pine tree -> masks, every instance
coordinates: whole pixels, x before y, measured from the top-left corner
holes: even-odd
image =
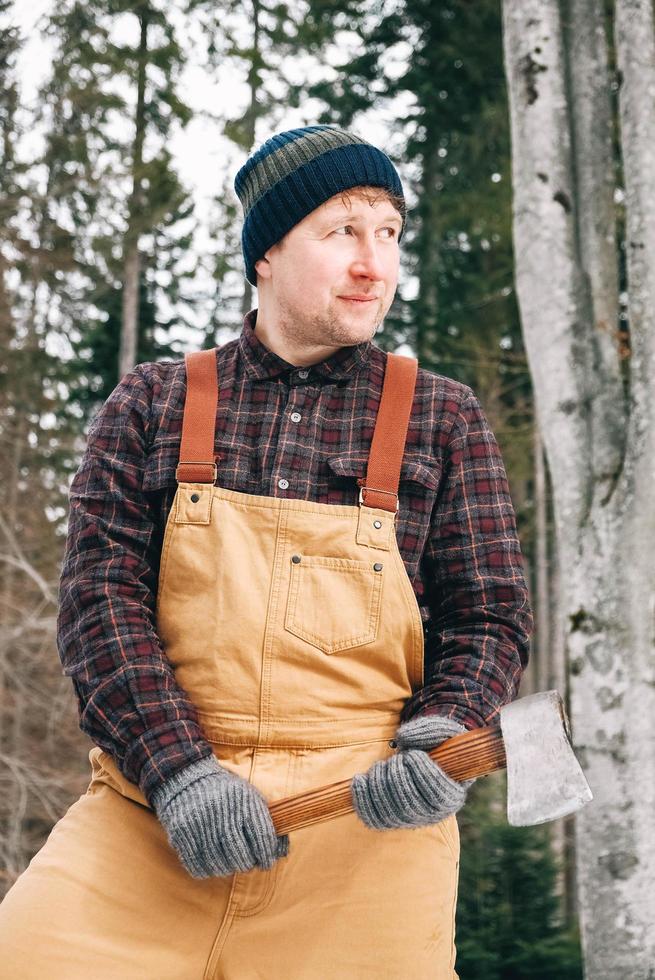
[[[424,0],[405,0],[392,6],[369,3],[361,8],[353,26],[362,40],[360,54],[337,65],[337,76],[311,86],[310,95],[324,102],[321,121],[352,127],[366,137],[366,113],[384,107],[388,116],[396,106],[387,149],[402,173],[410,204],[406,233],[402,243],[403,275],[398,296],[377,339],[388,350],[408,342],[422,366],[471,385],[483,403],[517,485],[531,477],[532,426],[531,389],[514,293],[511,227],[510,154],[507,98],[503,70],[500,6],[495,0],[483,0],[477,5],[434,4]],[[518,513],[521,530],[531,515]]]
[[[185,322],[183,281],[193,270],[184,267],[193,229],[192,202],[175,171],[166,143],[175,127],[185,125],[192,115],[177,95],[177,81],[184,59],[173,28],[162,8],[146,0],[63,0],[49,18],[46,30],[57,46],[51,75],[43,90],[44,124],[47,130],[46,161],[51,172],[60,176],[49,190],[48,208],[65,215],[71,230],[75,259],[77,292],[74,303],[64,301],[62,311],[67,333],[77,360],[70,364],[69,381],[75,389],[74,403],[91,404],[106,397],[123,371],[136,360],[175,352],[165,337],[178,322]],[[115,31],[118,24],[133,27],[134,43],[120,41]],[[161,313],[172,306],[173,313],[164,319]]]
[[[48,330],[56,311],[50,301],[58,270],[71,267],[70,235],[47,207],[40,174],[33,174],[29,163],[18,152],[25,125],[19,122],[20,91],[16,75],[16,61],[22,42],[17,29],[10,27],[0,33],[0,313],[0,469],[3,475],[0,485],[0,745],[0,892],[12,883],[41,842],[53,819],[75,795],[77,774],[64,764],[68,747],[81,741],[72,711],[65,711],[71,699],[54,650],[54,626],[60,537],[66,502],[65,476],[78,427],[63,413],[64,396],[57,381],[57,361],[48,344]],[[52,186],[53,174],[46,172],[45,185]],[[8,3],[1,4],[0,13],[11,13]],[[57,730],[57,750],[53,749],[52,731]]]
[[[457,922],[457,970],[467,980],[582,980],[579,938],[577,933],[568,931],[562,921],[556,884],[558,870],[552,855],[547,827],[516,828],[509,825],[501,808],[505,789],[502,775],[477,782],[470,792],[467,805],[458,816],[462,841]]]

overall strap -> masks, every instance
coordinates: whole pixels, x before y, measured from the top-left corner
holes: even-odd
[[[401,466],[413,401],[418,365],[417,359],[389,353],[387,357],[382,393],[373,436],[365,479],[357,480],[360,487],[359,503],[368,507],[377,508],[395,513],[398,509],[398,494]]]
[[[401,466],[414,393],[418,365],[416,359],[394,354],[387,354],[384,382],[368,462],[366,478],[360,480],[360,504],[396,513],[398,507],[398,490]],[[187,383],[179,461],[176,471],[177,482],[204,483],[216,483],[217,468],[214,456],[214,446],[218,391],[217,357],[215,349],[185,354]]]
[[[214,453],[215,433],[218,393],[217,348],[198,352],[186,353],[185,360],[187,387],[184,410],[179,462],[176,471],[176,479],[180,482],[214,484],[217,477],[217,469]]]

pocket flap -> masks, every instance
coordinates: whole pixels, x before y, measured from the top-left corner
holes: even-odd
[[[367,457],[360,454],[345,453],[328,457],[327,464],[331,471],[337,476],[352,477],[361,477],[365,475],[367,463]]]
[[[436,490],[439,485],[439,480],[440,470],[435,466],[429,466],[417,460],[410,459],[403,461],[401,468],[401,480],[406,480],[416,482],[426,487],[431,490]]]
[[[409,481],[418,483],[427,488],[434,491],[438,488],[440,471],[436,460],[430,460],[428,464],[417,457],[405,457],[402,462],[400,475],[401,481]],[[363,478],[366,473],[368,458],[360,453],[344,453],[329,457],[327,461],[329,468],[335,475],[356,478]]]

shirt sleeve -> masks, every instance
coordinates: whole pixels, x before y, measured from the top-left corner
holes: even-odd
[[[477,398],[469,389],[453,423],[444,460],[442,480],[432,517],[430,533],[422,559],[422,572],[429,615],[425,628],[425,685],[404,704],[401,721],[425,714],[445,714],[470,728],[492,723],[501,706],[516,698],[521,675],[527,663],[533,622],[514,513],[506,473],[499,447]]]
[[[155,613],[161,534],[151,502],[142,490],[154,380],[148,381],[148,365],[141,365],[124,377],[91,424],[87,447],[70,489],[70,521],[60,584],[57,641],[64,674],[71,676],[78,701],[81,730],[114,758],[125,777],[139,786],[148,800],[161,783],[187,765],[211,755],[212,750],[199,728],[195,707],[179,687],[156,632]]]

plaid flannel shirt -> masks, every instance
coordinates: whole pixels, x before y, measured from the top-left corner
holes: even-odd
[[[123,378],[91,423],[87,448],[71,486],[69,528],[60,586],[58,647],[64,673],[72,678],[79,705],[81,729],[114,758],[125,776],[140,786],[146,797],[177,771],[212,753],[198,723],[195,708],[179,685],[157,634],[155,608],[160,552],[166,520],[173,501],[186,385],[183,361],[140,364]],[[507,478],[498,445],[473,390],[451,379],[419,369],[402,465],[396,531],[399,548],[424,620],[425,684],[406,701],[400,720],[427,713],[440,713],[473,727],[489,722],[516,693],[528,653],[532,616]],[[340,349],[329,358],[304,370],[289,364],[263,345],[254,331],[255,310],[246,317],[240,337],[218,348],[219,398],[215,443],[220,485],[241,492],[353,505],[358,501],[357,479],[364,476],[383,383],[385,354],[371,341]]]

